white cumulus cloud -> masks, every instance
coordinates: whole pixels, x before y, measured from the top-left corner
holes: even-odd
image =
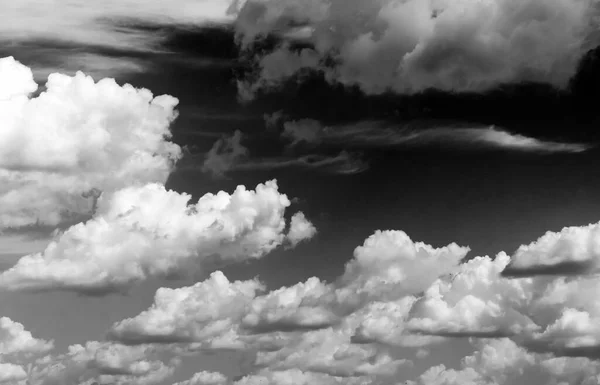
[[[154,182],[164,183],[181,153],[179,146],[170,142],[170,125],[176,116],[177,99],[167,95],[154,97],[150,90],[134,88],[130,85],[119,86],[112,78],[95,82],[81,72],[72,77],[56,73],[49,76],[46,91],[33,98],[28,95],[37,89],[30,70],[12,58],[0,59],[1,72],[0,81],[0,119],[2,123],[0,136],[0,228],[28,226],[38,224],[54,226],[74,217],[90,214],[100,191],[111,192],[126,186]]]
[[[190,203],[191,195],[168,190],[161,184],[128,187],[100,198],[95,216],[89,221],[75,225],[57,236],[42,252],[22,257],[15,266],[0,274],[0,286],[11,290],[28,289],[32,290],[57,289],[100,293],[127,287],[150,276],[161,276],[188,272],[202,263],[222,264],[262,257],[283,243],[286,237],[284,213],[290,202],[286,195],[279,192],[276,180],[258,185],[254,191],[239,185],[232,195],[222,191],[216,194],[206,194],[195,203]]]

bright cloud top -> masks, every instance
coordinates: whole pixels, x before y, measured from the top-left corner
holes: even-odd
[[[0,60],[0,118],[2,125],[0,134],[0,228],[28,226],[38,224],[54,226],[74,217],[90,214],[100,191],[111,192],[126,186],[154,182],[164,183],[181,153],[179,146],[170,142],[170,126],[176,115],[177,98],[166,95],[154,97],[149,90],[135,88],[130,85],[119,86],[113,79],[104,79],[96,83],[81,72],[72,77],[59,74],[51,74],[46,85],[48,90],[33,99],[28,96],[37,89],[30,69],[9,57]]]
[[[495,258],[479,257],[460,263],[469,249],[452,244],[439,248],[413,241],[403,231],[377,231],[358,247],[339,279],[330,284],[315,277],[291,286],[263,293],[264,287],[258,280],[229,281],[220,270],[196,285],[175,289],[159,288],[151,308],[134,317],[115,323],[109,335],[119,342],[91,343],[71,347],[68,353],[38,363],[32,373],[57,378],[98,379],[115,383],[147,384],[165,380],[178,364],[178,359],[165,359],[176,352],[173,343],[205,351],[232,349],[252,355],[254,371],[236,381],[217,373],[200,372],[181,384],[289,384],[293,383],[391,385],[411,361],[396,356],[394,349],[430,348],[448,341],[448,337],[472,337],[473,352],[463,358],[458,369],[436,364],[408,383],[412,385],[517,384],[528,378],[535,384],[596,383],[600,375],[600,366],[594,360],[600,341],[600,308],[595,300],[599,282],[592,276],[557,277],[531,274],[528,278],[512,278],[501,275],[511,258],[501,251]],[[588,239],[579,237],[580,244],[588,244]],[[161,351],[166,355],[160,360],[156,354]],[[552,233],[559,239],[564,233]]]
[[[296,224],[292,232],[292,239],[286,239],[285,209],[291,204],[286,195],[280,193],[275,181],[259,184],[254,191],[240,186],[231,194],[222,191],[216,194],[207,194],[191,205],[191,195],[164,189],[164,185],[154,184],[126,188],[100,198],[95,216],[89,221],[75,225],[56,237],[43,252],[22,257],[15,266],[0,274],[0,286],[9,289],[59,289],[100,293],[126,287],[152,276],[162,276],[194,271],[193,266],[229,263],[261,257],[285,243],[296,244],[300,241]],[[309,237],[315,233],[303,231],[302,236]]]
[[[292,49],[286,42],[257,60],[259,68],[256,77],[240,84],[240,95],[250,99],[257,91],[277,87],[285,80],[305,70],[321,71],[329,81],[349,85],[356,85],[367,93],[376,94],[388,91],[410,93],[432,88],[450,91],[482,91],[503,83],[526,81],[542,81],[563,88],[575,72],[578,61],[587,50],[593,47],[592,35],[595,30],[595,18],[598,13],[593,0],[535,0],[519,1],[509,0],[463,1],[441,0],[366,1],[272,0],[248,0],[240,10],[235,26],[243,45],[250,46],[258,38],[267,34],[280,34],[311,43],[312,48]]]
[[[20,363],[20,357],[26,356],[30,357],[36,355],[44,354],[53,349],[53,341],[47,341],[33,337],[32,333],[26,330],[23,325],[6,317],[0,317],[0,383],[15,383],[19,381],[27,379],[28,376],[25,368]]]
[[[390,301],[424,290],[441,275],[453,271],[470,249],[453,244],[440,248],[413,241],[402,231],[377,232],[367,239],[364,245],[357,248],[353,258],[347,265],[344,273],[336,283],[328,284],[315,277],[290,287],[283,287],[263,295],[257,295],[261,287],[256,280],[230,282],[219,272],[213,273],[210,279],[192,286],[173,290],[164,288],[157,290],[153,307],[131,319],[113,325],[111,332],[113,338],[122,342],[135,343],[182,341],[201,343],[210,346],[228,341],[228,347],[240,348],[253,343],[252,339],[248,340],[247,335],[256,332],[288,331],[318,329],[332,325],[373,300]],[[351,334],[346,333],[344,338],[350,338]]]
[[[600,257],[600,223],[577,227],[566,227],[559,232],[548,232],[537,240],[528,245],[522,245],[514,254],[510,264],[504,272],[505,275],[518,275],[522,276],[543,274],[566,275],[573,275],[598,272]]]
[[[159,289],[151,308],[135,317],[115,324],[110,332],[118,340],[142,345],[149,342],[169,343],[175,341],[199,344],[203,350],[232,349],[257,352],[254,366],[261,370],[232,383],[241,384],[268,381],[285,384],[305,376],[323,384],[352,383],[388,385],[401,368],[411,363],[393,356],[390,347],[419,348],[447,342],[448,337],[473,337],[474,353],[462,359],[461,368],[453,369],[440,365],[429,368],[411,384],[478,384],[487,381],[498,385],[516,383],[534,374],[543,384],[553,378],[570,383],[578,378],[593,382],[600,374],[600,367],[592,362],[600,342],[600,308],[594,300],[599,282],[592,276],[552,277],[544,274],[521,278],[504,277],[501,273],[512,259],[503,251],[494,258],[480,257],[461,263],[468,250],[453,244],[440,248],[413,241],[402,231],[377,231],[356,249],[343,274],[332,284],[315,278],[263,294],[262,287],[257,280],[231,282],[219,271],[205,281],[182,289]],[[589,244],[589,239],[578,237],[578,245]],[[204,373],[197,378],[213,379],[211,375]],[[556,238],[564,237],[564,232],[551,234]]]

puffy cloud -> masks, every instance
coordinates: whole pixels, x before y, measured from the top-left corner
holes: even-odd
[[[512,383],[508,380],[521,376],[525,369],[533,365],[536,360],[534,356],[507,338],[494,340],[484,340],[478,343],[479,349],[474,354],[463,359],[460,370],[448,369],[443,365],[431,367],[415,381],[409,381],[409,385],[484,385],[498,385]]]
[[[126,319],[115,324],[111,330],[111,337],[129,343],[160,342],[178,342],[182,341],[211,343],[214,338],[222,336],[231,330],[236,328],[239,321],[246,311],[257,291],[262,290],[263,286],[257,280],[229,282],[222,272],[218,271],[211,274],[210,278],[192,286],[175,289],[161,288],[157,290],[153,305],[147,310],[132,318]]]
[[[187,380],[173,384],[174,385],[223,385],[227,383],[227,379],[222,373],[214,372],[203,371],[194,374],[189,380]]]
[[[355,344],[351,342],[352,332],[355,326],[350,318],[341,326],[306,332],[290,340],[283,348],[272,351],[258,351],[256,362],[257,366],[266,366],[273,370],[282,370],[297,369],[327,374],[333,376],[349,377],[366,376],[393,376],[402,365],[409,364],[408,361],[395,359],[386,351],[375,345]]]
[[[336,296],[341,303],[356,304],[376,300],[384,300],[389,301],[420,292],[426,289],[440,276],[454,271],[470,249],[453,243],[441,248],[436,248],[422,242],[413,242],[405,232],[393,230],[382,231],[378,230],[365,240],[364,244],[355,249],[353,258],[346,264],[344,274],[339,278]]]
[[[244,46],[251,46],[256,39],[270,33],[288,34],[309,44],[310,48],[295,50],[286,42],[258,59],[259,70],[255,79],[250,79],[242,88],[247,98],[259,89],[272,87],[305,69],[321,71],[329,81],[358,86],[367,93],[382,93],[389,90],[405,93],[418,92],[427,88],[435,88],[448,91],[482,91],[506,82],[541,81],[563,88],[575,72],[578,61],[587,50],[593,47],[597,10],[594,0],[528,0],[524,2],[511,0],[461,1],[440,0],[426,1],[414,0],[365,2],[361,1],[277,0],[247,0],[239,12],[235,28]]]
[[[493,126],[489,127],[442,126],[416,129],[382,121],[361,121],[349,124],[327,126],[318,121],[311,119],[303,119],[295,121],[288,121],[283,124],[282,136],[291,142],[290,146],[329,144],[354,148],[379,148],[398,147],[435,146],[455,147],[461,149],[498,149],[542,153],[578,153],[586,151],[591,146],[575,143],[565,143],[543,140],[512,133]]]
[[[332,376],[324,373],[308,372],[297,369],[291,369],[287,370],[263,370],[255,374],[246,376],[235,382],[234,385],[263,385],[267,384],[272,385],[339,385],[343,384],[354,385],[363,385],[371,382],[367,379],[360,377],[349,378],[340,376]]]
[[[417,298],[413,296],[407,296],[395,301],[385,302],[378,301],[370,303],[356,313],[356,316],[359,321],[359,325],[355,331],[352,340],[358,343],[371,343],[376,342],[382,344],[395,346],[416,347],[443,341],[443,337],[427,336],[412,333],[407,324],[410,312]],[[417,353],[417,357],[428,354],[423,350],[421,354]]]
[[[532,299],[534,286],[531,279],[509,279],[501,277],[500,273],[508,263],[509,257],[504,253],[500,253],[493,259],[486,257],[477,257],[461,265],[456,273],[442,277],[434,283],[416,303],[411,310],[411,318],[408,322],[411,331],[441,335],[464,335],[495,336],[510,335],[537,328],[536,324],[524,313]]]
[[[17,365],[8,363],[0,363],[0,383],[8,383],[15,384],[20,381],[27,379],[27,374],[25,370],[22,366]]]
[[[280,193],[275,180],[258,185],[254,191],[239,185],[231,195],[222,191],[216,194],[206,194],[194,204],[190,204],[191,195],[164,189],[163,185],[153,184],[125,188],[99,199],[96,214],[91,220],[75,225],[56,237],[43,252],[24,256],[11,268],[0,274],[0,286],[12,290],[30,290],[57,289],[99,294],[126,288],[135,283],[148,277],[191,272],[203,265],[230,263],[261,257],[282,244],[286,239],[284,213],[290,202],[286,195]]]
[[[560,232],[548,232],[536,241],[529,244],[520,246],[513,256],[510,263],[502,274],[509,276],[561,275],[578,275],[597,272],[598,266],[598,257],[600,253],[600,224],[596,223],[585,226],[564,227]]]
[[[30,332],[26,330],[22,324],[14,321],[6,317],[0,317],[0,359],[4,356],[18,354],[30,354],[34,353],[39,354],[47,352],[53,348],[53,342],[35,338]]]
[[[37,361],[29,374],[29,378],[34,384],[49,385],[93,384],[95,382],[100,384],[133,385],[141,385],[161,383],[172,374],[179,361],[175,359],[165,363],[159,358],[161,351],[148,345],[131,347],[107,342],[88,341],[85,345],[73,345],[69,347],[67,353],[55,356],[49,356]]]
[[[316,235],[317,231],[315,226],[310,222],[302,212],[296,212],[292,217],[290,223],[290,228],[288,232],[287,237],[292,247],[294,247],[300,242],[305,240],[310,239]]]
[[[243,321],[247,327],[262,330],[286,330],[323,328],[337,323],[350,314],[373,302],[381,301],[384,307],[386,302],[401,299],[424,290],[439,276],[454,270],[470,249],[453,244],[440,248],[436,248],[420,242],[413,242],[403,231],[378,231],[365,240],[364,244],[355,249],[354,256],[346,265],[344,273],[333,283],[326,283],[315,277],[310,278],[306,282],[282,288],[256,298],[252,303],[250,311]],[[411,306],[407,304],[398,306]]]
[[[53,348],[53,341],[47,341],[33,337],[32,333],[26,330],[22,324],[14,321],[6,317],[0,317],[0,383],[21,384],[20,381],[27,379],[28,374],[25,369],[21,364],[23,358],[30,358],[34,355],[45,354]]]
[[[460,385],[466,384],[481,385],[502,385],[527,383],[552,385],[583,384],[587,385],[596,384],[600,378],[600,366],[597,361],[579,357],[556,357],[546,354],[531,353],[508,338],[500,339],[484,339],[476,342],[477,350],[471,355],[463,358],[459,369],[449,369],[442,365],[432,367],[424,373],[415,381],[409,381],[408,385]]]
[[[336,322],[338,317],[331,308],[328,299],[332,292],[332,287],[313,276],[305,282],[288,287],[283,287],[256,298],[252,301],[242,321],[246,328],[259,332],[281,330],[316,329],[328,326]]]
[[[2,71],[0,79],[0,116],[3,126],[0,139],[0,228],[29,226],[38,224],[54,226],[69,220],[91,214],[100,191],[111,192],[127,186],[155,182],[164,183],[181,153],[179,146],[168,141],[170,125],[176,116],[175,107],[179,100],[167,95],[154,97],[148,89],[137,89],[130,85],[119,86],[112,78],[97,82],[81,73],[71,77],[57,73],[49,75],[46,91],[33,98],[27,96],[37,89],[30,69],[9,57],[0,60]]]

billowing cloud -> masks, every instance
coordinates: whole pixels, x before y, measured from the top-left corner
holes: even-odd
[[[194,374],[189,380],[187,380],[173,384],[174,385],[223,385],[227,384],[227,379],[222,373],[214,372],[203,371]]]
[[[34,337],[30,332],[26,330],[22,324],[14,321],[6,317],[0,317],[0,359],[4,356],[19,354],[42,354],[49,351],[53,348],[53,342],[39,339]]]
[[[563,275],[578,275],[597,272],[600,259],[600,224],[597,223],[579,227],[575,226],[563,228],[560,232],[548,232],[536,241],[518,248],[512,257],[510,263],[502,273],[507,276]]]
[[[331,82],[357,86],[367,93],[377,94],[389,91],[404,93],[418,92],[428,88],[435,88],[447,91],[483,91],[503,83],[529,81],[546,82],[558,87],[564,87],[575,72],[578,61],[588,49],[593,48],[597,11],[594,0],[531,0],[516,2],[508,0],[464,1],[437,0],[429,1],[411,0],[397,1],[385,0],[373,2],[356,1],[284,0],[247,0],[239,12],[235,25],[242,46],[248,47],[267,34],[287,35],[300,40],[310,48],[296,49],[285,40],[274,50],[258,57],[258,70],[256,76],[240,83],[241,96],[251,97],[259,90],[272,88],[305,70],[319,71]]]
[[[111,330],[111,337],[128,343],[153,342],[203,342],[210,345],[214,339],[224,335],[239,325],[239,320],[245,313],[248,307],[258,291],[264,289],[261,283],[256,280],[230,282],[222,272],[218,271],[211,274],[210,278],[192,286],[175,289],[161,288],[157,290],[152,307],[133,318],[126,319],[115,324]]]
[[[39,224],[53,226],[93,212],[95,201],[101,191],[111,192],[126,186],[155,182],[164,183],[181,152],[179,146],[168,141],[170,134],[169,127],[176,116],[175,107],[179,100],[167,95],[154,97],[149,90],[135,88],[130,85],[119,86],[113,79],[103,79],[97,83],[80,72],[73,77],[51,73],[46,84],[47,90],[37,97],[28,97],[37,88],[30,69],[9,57],[0,60],[1,71],[0,82],[0,118],[3,127],[0,140],[0,228],[29,226]]]
[[[354,257],[346,266],[345,273],[331,284],[314,277],[300,283],[261,294],[262,287],[257,280],[231,282],[220,272],[213,273],[209,279],[191,286],[178,289],[161,288],[156,292],[154,304],[148,310],[114,325],[110,332],[111,337],[122,342],[137,344],[152,342],[179,342],[200,343],[205,349],[259,347],[264,343],[255,334],[282,332],[306,332],[326,329],[335,334],[349,315],[366,306],[352,321],[353,327],[346,326],[343,337],[347,339],[349,347],[360,325],[364,335],[361,342],[379,342],[384,334],[373,329],[388,327],[387,333],[393,333],[391,323],[405,320],[412,304],[416,299],[409,295],[421,292],[441,275],[453,271],[469,249],[453,244],[440,248],[413,241],[402,231],[377,231],[355,250]],[[420,345],[432,339],[412,335],[395,344]],[[394,318],[392,306],[399,306],[402,314]],[[386,319],[382,313],[376,322],[378,307],[391,318]],[[400,302],[385,304],[396,299]]]
[[[499,339],[483,339],[475,342],[476,350],[473,354],[463,358],[459,369],[451,369],[441,365],[433,366],[414,381],[408,381],[407,385],[479,385],[483,384],[496,385],[522,384],[527,383],[553,385],[582,384],[589,385],[597,383],[600,378],[600,366],[597,361],[579,357],[553,357],[552,355],[532,353],[507,338]]]
[[[193,156],[183,160],[178,167],[179,170],[199,169],[220,178],[230,172],[240,171],[285,169],[289,168],[310,169],[326,173],[337,174],[356,174],[368,169],[368,164],[362,160],[359,154],[343,151],[335,155],[322,154],[292,155],[269,157],[261,157],[251,156],[248,148],[241,142],[245,135],[237,129],[231,136],[225,136],[216,141],[212,147],[205,155],[201,167],[196,164],[197,157]]]
[[[8,363],[0,363],[0,383],[5,383],[16,384],[20,381],[27,380],[27,374],[25,370],[22,366]]]
[[[156,184],[125,188],[99,199],[95,216],[89,221],[75,225],[57,236],[42,252],[22,257],[15,266],[0,274],[0,286],[12,290],[31,290],[56,289],[92,293],[101,293],[125,288],[148,277],[191,272],[203,265],[228,263],[262,257],[286,241],[284,213],[290,202],[286,195],[279,192],[276,180],[258,185],[254,191],[240,186],[231,194],[222,191],[216,194],[206,194],[195,203],[190,203],[191,195],[165,189],[164,185]]]
[[[172,359],[165,363],[160,359],[161,353],[166,353],[149,345],[131,347],[107,342],[89,341],[83,345],[75,345],[69,346],[67,353],[54,356],[48,356],[36,361],[28,375],[31,382],[37,385],[56,385],[87,384],[144,385],[156,384],[161,383],[173,374],[175,368],[179,363],[178,359]]]
[[[353,304],[376,300],[385,300],[389,301],[420,292],[426,289],[440,276],[454,271],[470,249],[453,243],[444,247],[436,248],[422,242],[414,242],[404,231],[377,231],[365,240],[364,244],[355,249],[353,258],[346,264],[344,273],[339,279],[339,287],[336,294],[337,299],[343,303]]]
[[[411,310],[411,318],[408,324],[411,330],[428,334],[447,335],[495,336],[510,335],[537,327],[534,322],[521,312],[532,300],[533,281],[529,279],[513,280],[501,277],[500,273],[508,263],[509,257],[504,253],[500,253],[493,259],[486,257],[477,257],[461,265],[456,273],[441,278],[435,282],[415,304]]]
[[[290,141],[290,146],[316,146],[321,144],[342,146],[348,148],[372,149],[393,147],[404,148],[431,146],[441,146],[462,149],[502,149],[507,150],[540,153],[578,153],[586,151],[591,146],[577,143],[565,143],[543,140],[512,133],[493,126],[477,127],[463,125],[449,126],[435,126],[419,129],[383,121],[363,121],[347,124],[328,126],[312,119],[302,119],[295,121],[288,121],[283,124],[282,137]]]
[[[339,327],[334,327],[302,333],[298,338],[294,338],[280,349],[273,351],[264,351],[258,352],[256,362],[258,366],[266,366],[274,370],[282,370],[297,369],[320,373],[325,373],[332,376],[350,377],[369,376],[393,376],[402,365],[410,364],[405,360],[394,359],[386,350],[373,345],[363,344],[352,344],[351,339],[354,328],[353,319],[349,319]]]
[[[250,384],[263,382],[288,384],[310,379],[323,384],[351,383],[389,385],[400,368],[411,364],[409,357],[397,355],[398,349],[414,350],[415,358],[422,357],[435,344],[450,343],[451,338],[469,338],[477,350],[465,357],[457,369],[436,365],[427,370],[411,384],[427,385],[444,384],[512,384],[534,375],[544,384],[575,383],[594,383],[600,374],[600,367],[594,363],[600,343],[600,308],[595,300],[598,286],[595,276],[540,276],[513,278],[501,275],[511,259],[504,251],[493,257],[477,257],[461,263],[469,249],[453,244],[438,248],[412,240],[403,231],[377,231],[358,247],[339,278],[330,283],[314,277],[302,282],[265,293],[257,280],[231,282],[218,271],[207,280],[181,289],[158,289],[153,306],[137,316],[115,324],[110,332],[114,339],[139,346],[149,342],[174,343],[190,343],[200,350],[236,349],[255,358],[251,366],[258,370],[233,383]]]
[[[337,321],[338,317],[331,307],[331,295],[333,291],[331,286],[314,276],[305,281],[289,287],[283,287],[258,297],[253,300],[242,321],[243,327],[258,332],[271,332],[277,330],[287,330],[318,329],[331,325]]]
[[[14,321],[6,317],[0,317],[0,383],[17,384],[21,385],[19,381],[27,379],[28,375],[26,370],[22,363],[22,358],[30,358],[36,355],[41,355],[46,353],[53,349],[53,341],[47,341],[33,337],[32,333],[26,330],[22,324]]]

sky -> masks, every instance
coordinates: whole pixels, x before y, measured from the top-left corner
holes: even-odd
[[[76,0],[0,0],[0,384],[22,385],[600,385],[600,284],[599,117],[596,106],[600,94],[599,3],[595,0],[108,0],[99,3]]]

